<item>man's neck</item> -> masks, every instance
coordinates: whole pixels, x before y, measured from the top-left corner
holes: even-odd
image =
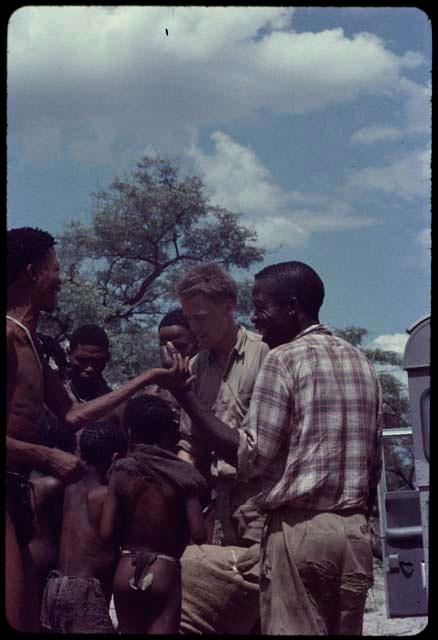
[[[237,341],[238,327],[233,320],[230,324],[229,329],[226,333],[223,338],[212,350],[212,351],[217,362],[221,365],[225,367],[229,357],[230,353],[235,346]]]

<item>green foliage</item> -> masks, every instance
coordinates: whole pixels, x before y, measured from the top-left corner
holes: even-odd
[[[64,284],[60,297],[58,310],[43,320],[41,329],[61,340],[80,324],[95,323],[103,326],[110,336],[113,352],[113,370],[119,368],[121,381],[141,371],[147,363],[157,363],[156,328],[159,318],[171,308],[178,306],[174,286],[181,274],[196,263],[213,260],[228,269],[235,267],[244,269],[263,259],[264,251],[256,245],[257,236],[255,231],[240,223],[240,214],[209,204],[202,178],[195,175],[183,176],[175,163],[166,157],[145,156],[128,176],[114,178],[108,189],[94,194],[95,202],[89,226],[74,220],[59,239],[57,250]]]

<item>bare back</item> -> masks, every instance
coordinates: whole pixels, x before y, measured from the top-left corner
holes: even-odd
[[[145,547],[159,553],[163,553],[179,558],[182,554],[189,539],[189,529],[186,512],[186,500],[170,484],[159,484],[146,479],[139,475],[117,470],[116,490],[120,512],[119,520],[121,524],[120,534],[122,546],[130,548]]]
[[[63,517],[58,569],[63,575],[82,577],[94,577],[100,580],[104,588],[112,579],[118,557],[116,553],[117,549],[114,541],[104,542],[99,535],[99,527],[103,504],[107,493],[107,487],[89,479],[85,478],[74,484],[67,487],[65,491]]]

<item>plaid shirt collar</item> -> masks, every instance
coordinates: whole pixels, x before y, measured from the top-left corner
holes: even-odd
[[[329,328],[325,325],[321,323],[317,324],[313,324],[308,327],[298,334],[292,341],[295,341],[300,338],[308,334],[313,333],[320,333],[329,335],[333,335]]]

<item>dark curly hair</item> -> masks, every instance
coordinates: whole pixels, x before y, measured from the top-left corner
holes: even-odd
[[[167,313],[162,319],[159,324],[158,329],[168,326],[173,326],[175,325],[184,327],[190,330],[190,326],[189,322],[183,312],[182,308],[175,308]]]
[[[278,302],[286,302],[295,295],[304,310],[310,314],[317,316],[324,299],[325,292],[323,282],[316,272],[307,264],[297,261],[289,261],[268,266],[254,275],[256,281],[265,278],[270,280],[272,299]]]
[[[20,273],[29,264],[37,266],[43,265],[47,259],[47,255],[50,248],[56,244],[54,237],[47,232],[37,228],[25,227],[11,229],[7,231],[7,285],[8,287],[14,283]]]
[[[80,454],[82,459],[88,464],[93,465],[110,465],[113,453],[118,453],[122,456],[126,456],[128,445],[128,435],[125,429],[119,426],[109,422],[100,421],[86,425],[80,436],[79,443]]]
[[[41,444],[48,447],[60,449],[70,453],[74,453],[76,449],[76,438],[74,433],[71,428],[52,414],[48,413],[44,418],[41,437]]]
[[[69,345],[71,350],[74,350],[79,344],[86,345],[94,345],[109,349],[109,339],[104,329],[98,325],[92,324],[87,324],[79,327],[73,331],[69,338]]]
[[[145,393],[130,399],[126,406],[123,419],[124,427],[130,430],[133,443],[139,444],[148,444],[152,445],[157,444],[169,449],[163,444],[171,442],[171,446],[175,446],[178,435],[178,427],[175,415],[169,403],[163,399],[155,395]]]

